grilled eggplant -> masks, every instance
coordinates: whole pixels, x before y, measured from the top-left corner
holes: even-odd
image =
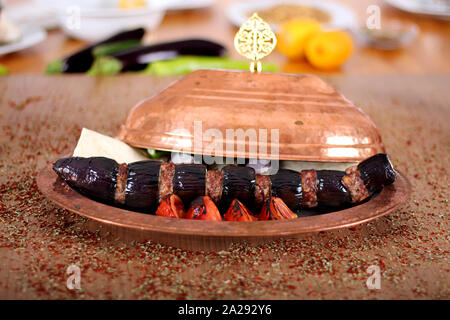
[[[359,171],[361,177],[366,187],[372,195],[373,194],[381,190],[385,186],[391,184],[395,181],[396,177],[396,173],[391,163],[387,154],[379,153],[361,162],[357,167]]]
[[[68,158],[63,158],[56,161],[53,166],[53,170],[70,186],[86,196],[105,202],[114,203],[115,192],[117,181],[118,165],[114,160],[103,157],[93,157],[89,158],[73,157]]]
[[[299,212],[301,207],[302,199],[302,191],[301,178],[299,173],[295,171],[287,169],[279,169],[276,174],[270,176],[272,188],[272,195],[276,197],[282,198],[285,204],[294,212]]]
[[[316,170],[317,176],[317,182],[318,188],[317,193],[317,197],[319,205],[324,206],[340,206],[351,203],[351,197],[349,191],[345,187],[342,182],[342,178],[345,174],[345,172],[333,170]]]
[[[175,170],[173,180],[173,192],[179,196],[185,204],[189,204],[191,201],[199,196],[205,195],[206,185],[206,166],[202,165],[192,164],[180,164],[175,166]]]
[[[233,165],[227,165],[222,169],[223,175],[222,193],[221,202],[221,207],[225,210],[230,206],[231,202],[235,199],[237,199],[243,203],[246,207],[252,207],[253,205],[255,182],[255,170],[252,168]]]
[[[125,193],[125,205],[130,208],[154,210],[158,204],[158,185],[161,162],[157,161],[138,161],[140,162],[135,162],[128,165],[128,174]]]

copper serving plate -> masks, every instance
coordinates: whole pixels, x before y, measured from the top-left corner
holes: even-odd
[[[103,228],[113,235],[123,238],[141,241],[148,240],[188,249],[205,250],[226,248],[234,241],[247,241],[251,243],[258,243],[279,238],[291,238],[306,233],[323,231],[351,227],[369,221],[387,214],[392,211],[399,205],[407,200],[411,191],[411,185],[401,173],[397,173],[397,179],[395,183],[386,187],[376,196],[364,203],[353,207],[324,214],[301,217],[297,219],[277,221],[235,222],[219,221],[203,221],[168,218],[126,210],[98,202],[85,197],[73,190],[53,172],[50,164],[39,172],[37,179],[37,183],[41,191],[49,200],[70,211],[96,221]]]
[[[141,102],[132,109],[120,131],[118,137],[130,146],[238,158],[271,158],[270,142],[267,146],[269,156],[262,156],[259,149],[255,154],[250,145],[250,139],[229,141],[225,131],[229,129],[240,130],[279,129],[278,160],[334,162],[358,162],[380,152],[385,152],[381,137],[374,123],[365,113],[317,76],[216,70],[199,70],[185,76],[158,94]],[[122,237],[138,240],[150,239],[178,247],[198,249],[215,249],[228,246],[232,241],[243,240],[258,242],[281,237],[294,237],[304,233],[329,230],[353,226],[386,214],[406,200],[411,186],[400,173],[395,183],[370,200],[357,206],[324,214],[308,216],[286,221],[229,222],[199,221],[167,218],[130,211],[100,203],[83,196],[68,187],[48,166],[41,171],[37,181],[41,190],[50,200],[71,211],[91,219]],[[202,121],[202,130],[215,129],[222,132],[222,145],[233,141],[234,149],[206,149],[212,141],[202,139],[202,148],[195,149],[194,121]]]

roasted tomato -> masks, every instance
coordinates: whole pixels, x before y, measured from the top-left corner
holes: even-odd
[[[186,219],[205,220],[221,221],[223,220],[218,209],[215,204],[209,196],[201,196],[192,201],[191,205],[185,216]]]
[[[297,215],[291,211],[281,198],[276,197],[272,197],[267,200],[262,209],[258,217],[259,220],[277,220],[292,219],[297,218]]]
[[[181,199],[181,198],[174,194],[165,197],[159,206],[156,212],[156,215],[161,216],[173,218],[182,218],[185,216],[184,205]]]
[[[229,221],[256,221],[257,219],[239,200],[235,199],[234,199],[231,204],[228,210],[225,214],[224,216],[224,220]]]

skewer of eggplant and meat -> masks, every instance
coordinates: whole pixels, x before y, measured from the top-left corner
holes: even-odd
[[[275,175],[264,175],[256,174],[254,168],[245,166],[227,165],[220,170],[208,170],[204,164],[177,164],[152,160],[147,160],[126,164],[119,164],[114,160],[104,157],[92,157],[88,158],[76,157],[61,158],[53,164],[53,171],[71,187],[82,194],[105,203],[129,209],[167,217],[206,220],[246,221],[265,220],[277,220],[297,218],[302,210],[318,207],[331,207],[336,208],[361,203],[377,193],[384,187],[394,182],[397,177],[387,154],[379,153],[343,171],[329,170],[303,170],[299,172],[288,169],[279,169]]]

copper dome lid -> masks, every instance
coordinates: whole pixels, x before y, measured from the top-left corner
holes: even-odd
[[[384,152],[384,147],[379,133],[375,125],[367,115],[324,81],[315,76],[216,70],[199,70],[185,76],[158,94],[141,102],[131,110],[119,134],[120,139],[136,147],[240,158],[276,158],[283,160],[340,162],[356,162],[380,152]],[[226,137],[229,129],[260,133],[260,129],[267,129],[267,152],[263,155],[260,148],[259,136],[257,141],[250,139],[235,140],[233,136]],[[216,135],[214,141],[207,133],[209,129],[215,129],[222,137]],[[274,156],[270,153],[278,146],[278,155]],[[235,148],[227,148],[226,143],[230,143]],[[278,142],[274,138],[278,129]],[[197,131],[201,122],[201,134]],[[198,124],[196,131],[194,129],[194,123]],[[212,142],[217,143],[212,147]]]

